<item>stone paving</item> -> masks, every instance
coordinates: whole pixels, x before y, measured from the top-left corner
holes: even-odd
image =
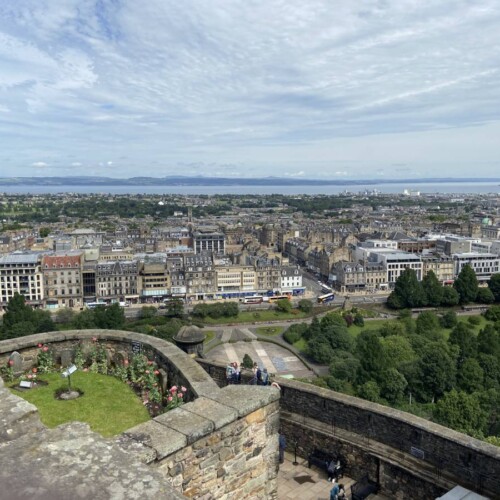
[[[330,491],[333,486],[331,482],[328,482],[326,472],[319,469],[314,466],[308,468],[306,459],[297,456],[298,465],[293,465],[294,457],[292,453],[285,452],[285,461],[280,466],[278,477],[278,500],[329,500],[330,496]],[[345,476],[340,479],[339,483],[344,484],[347,499],[351,499],[351,485],[355,483],[355,480]],[[390,500],[390,498],[380,494],[368,496],[368,500]]]
[[[300,361],[300,359],[284,348],[272,343],[255,340],[249,342],[245,341],[234,342],[221,344],[205,353],[206,359],[226,364],[226,363],[235,361],[241,363],[245,354],[247,354],[263,368],[267,368],[269,372],[280,375],[292,375],[296,378],[301,377],[309,377],[314,374]]]

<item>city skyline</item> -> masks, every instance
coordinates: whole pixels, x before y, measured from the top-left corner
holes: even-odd
[[[143,4],[135,2],[27,1],[22,3],[9,0],[0,5],[0,160],[2,176],[43,176],[98,175],[113,177],[195,175],[222,177],[358,178],[460,177],[494,177],[498,176],[499,96],[500,4],[490,0],[478,5],[463,1],[435,2],[341,2],[333,7],[329,2],[212,2],[207,6],[192,2],[153,1]]]

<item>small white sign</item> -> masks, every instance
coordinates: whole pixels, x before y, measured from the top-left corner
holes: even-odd
[[[19,384],[21,388],[31,388],[32,386],[32,382],[23,380],[24,381],[20,381],[20,384]]]

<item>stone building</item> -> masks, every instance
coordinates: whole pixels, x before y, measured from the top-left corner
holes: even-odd
[[[77,253],[72,255],[45,255],[42,259],[42,270],[44,285],[44,303],[46,308],[73,307],[81,307],[83,303],[82,269],[83,257],[83,253]]]
[[[100,299],[115,301],[124,301],[134,299],[138,299],[138,285],[139,261],[123,261],[109,262],[99,261],[96,266],[96,297]]]
[[[171,284],[170,279],[170,275],[167,268],[166,261],[163,257],[158,259],[147,259],[143,262],[139,272],[139,277],[137,287],[142,300],[151,297],[163,298],[170,295],[170,290]]]
[[[443,284],[449,284],[453,282],[455,275],[455,265],[452,257],[442,256],[428,255],[430,256],[422,256],[423,272],[424,277],[429,271],[433,271],[439,281]]]
[[[333,282],[335,289],[343,293],[353,293],[361,291],[368,291],[385,288],[387,286],[386,277],[386,271],[384,265],[373,263],[360,263],[344,261],[340,261],[335,264],[333,268],[333,272],[335,276],[335,280]]]
[[[207,295],[212,296],[216,290],[215,282],[215,272],[211,253],[200,253],[200,254],[184,256],[184,273],[186,288],[186,292],[188,296],[192,296],[197,299],[204,299]]]
[[[210,228],[199,228],[193,232],[193,245],[194,251],[197,255],[203,252],[211,252],[217,255],[224,255],[225,251],[225,234]]]

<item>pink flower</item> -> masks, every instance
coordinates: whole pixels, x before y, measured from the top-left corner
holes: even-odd
[[[148,360],[147,364],[151,366],[151,364],[152,366],[154,362],[150,360]]]
[[[88,368],[83,368],[83,372],[88,372]]]
[[[43,352],[47,352],[49,350],[48,346],[44,346],[42,349]]]
[[[183,386],[181,388],[182,393],[183,392],[187,392],[187,388]]]
[[[9,366],[13,366],[14,365],[14,361],[13,360],[9,360],[8,363]]]
[[[171,387],[170,392],[174,393],[175,392],[176,392],[178,388],[177,389],[177,385],[176,387],[175,385]]]
[[[158,385],[158,383],[154,383],[153,386],[153,387],[157,387]]]
[[[154,373],[154,375],[158,376],[160,374],[159,370],[155,370]]]
[[[179,398],[183,398],[183,393],[179,392],[181,393],[177,393],[177,397]]]
[[[32,379],[32,375],[30,374],[28,374],[27,377],[28,379]]]
[[[92,342],[97,342],[98,338],[97,340],[97,337],[92,337],[91,341],[92,339]]]
[[[38,343],[37,346],[38,348],[42,348],[43,344],[42,343]]]
[[[169,396],[167,399],[168,402],[171,402],[173,400],[172,396]]]
[[[149,370],[145,370],[145,374],[149,374],[151,372]]]
[[[37,368],[35,367],[33,367],[32,370],[33,373],[37,373]]]
[[[124,366],[128,366],[129,364],[129,363],[128,359],[125,359],[124,362]]]

